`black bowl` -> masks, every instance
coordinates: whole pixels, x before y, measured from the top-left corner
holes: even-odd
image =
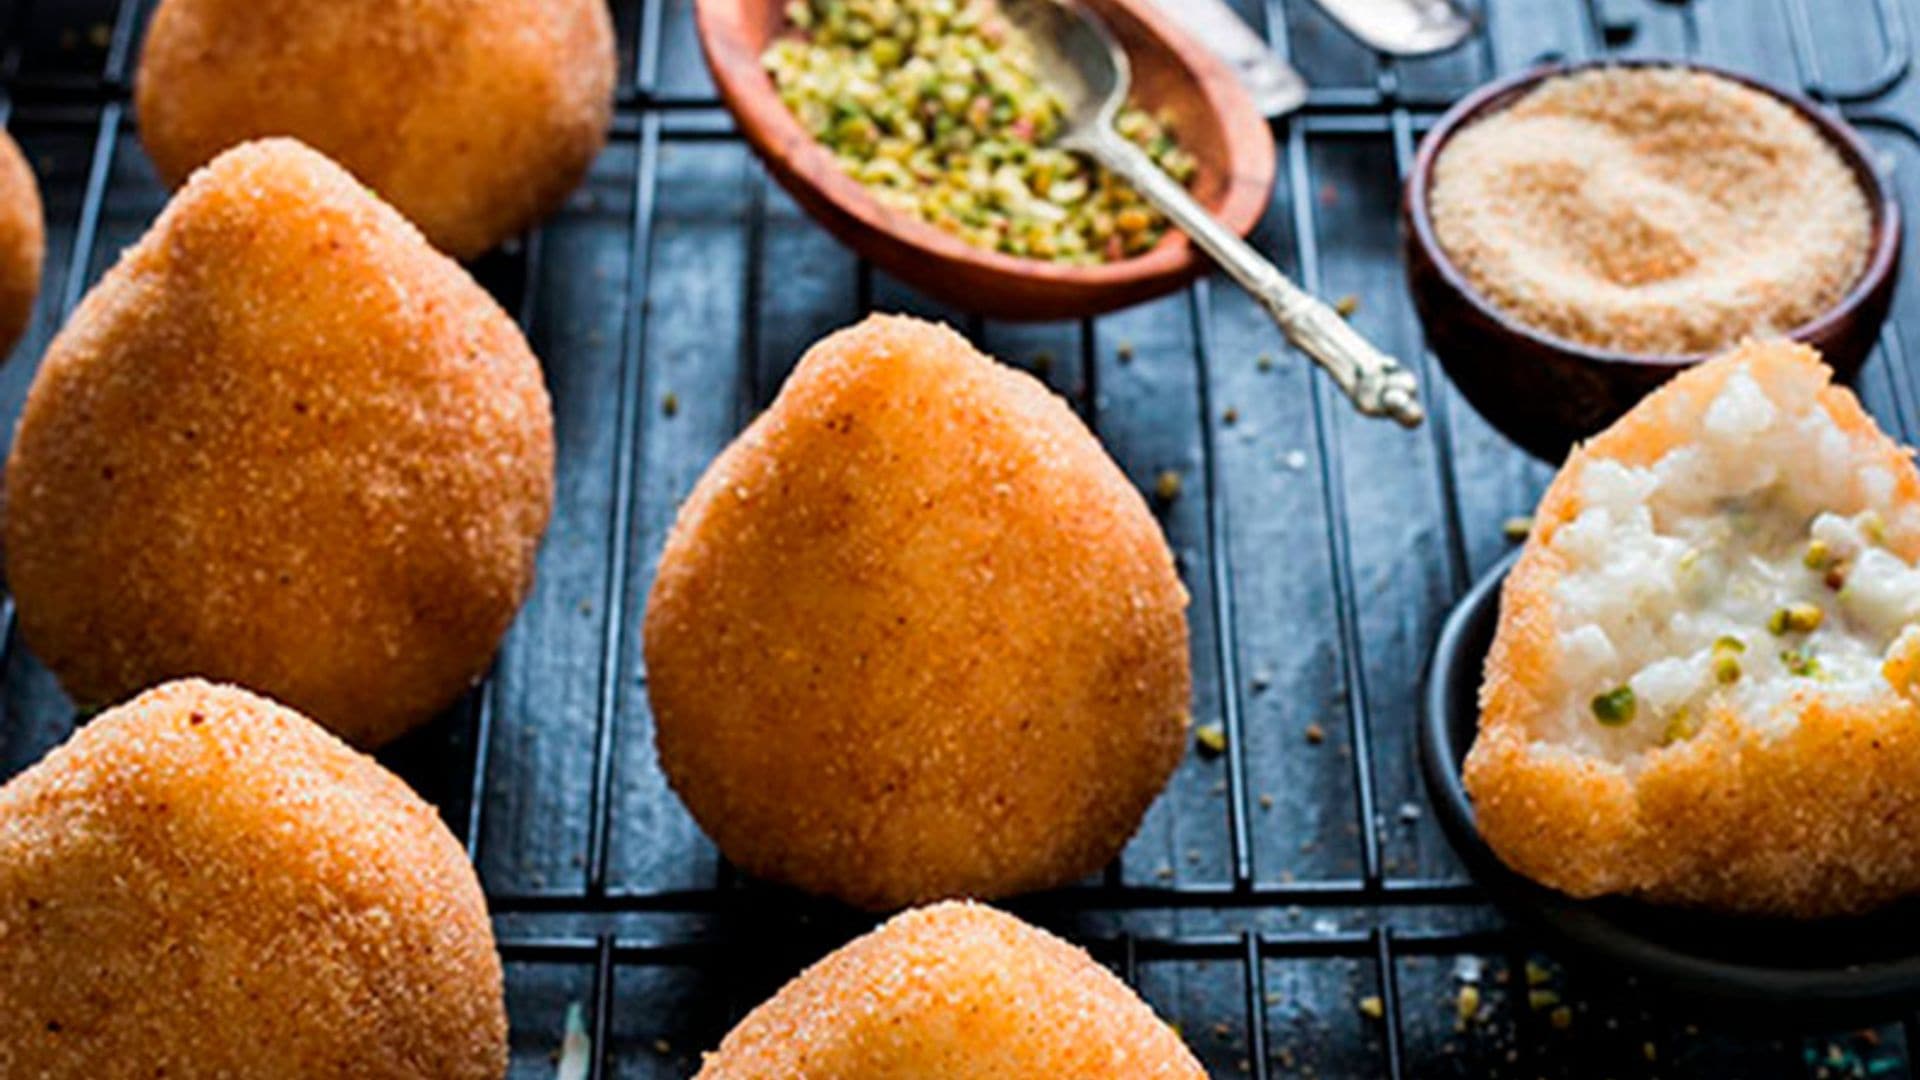
[[[1567,961],[1589,963],[1615,975],[1638,976],[1645,986],[1680,1003],[1737,1019],[1798,1027],[1856,1025],[1894,1017],[1920,1003],[1920,900],[1903,902],[1865,916],[1817,920],[1746,917],[1656,905],[1627,898],[1577,899],[1538,884],[1507,867],[1479,835],[1460,769],[1477,731],[1483,663],[1496,630],[1501,585],[1517,556],[1509,557],[1473,587],[1452,611],[1440,634],[1428,676],[1418,740],[1423,774],[1442,829],[1476,881],[1517,925]]]

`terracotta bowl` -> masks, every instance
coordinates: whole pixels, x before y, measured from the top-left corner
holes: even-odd
[[[1428,199],[1434,163],[1453,135],[1465,126],[1515,102],[1547,78],[1606,63],[1544,65],[1485,86],[1454,105],[1422,141],[1405,189],[1402,207],[1402,239],[1410,289],[1429,344],[1457,387],[1490,423],[1529,452],[1558,464],[1573,444],[1604,429],[1659,384],[1706,355],[1650,355],[1619,352],[1569,342],[1516,322],[1475,291],[1449,260],[1435,237]],[[1837,305],[1789,335],[1818,348],[1843,381],[1851,381],[1871,353],[1889,311],[1901,252],[1900,208],[1857,133],[1848,124],[1799,97],[1725,70],[1692,62],[1634,61],[1629,66],[1682,66],[1732,80],[1777,98],[1809,121],[1839,153],[1865,191],[1874,218],[1868,260],[1861,277]]]
[[[1194,277],[1207,262],[1176,229],[1148,252],[1122,261],[1086,267],[1061,265],[986,251],[912,217],[888,209],[842,171],[830,152],[811,137],[781,100],[759,60],[768,45],[787,30],[781,0],[696,0],[696,18],[703,49],[722,97],[745,136],[775,178],[800,205],[844,243],[891,274],[943,300],[995,317],[1042,319],[1078,317],[1122,307],[1174,289]],[[1198,160],[1193,193],[1216,217],[1242,236],[1251,230],[1268,204],[1275,174],[1275,145],[1265,122],[1228,68],[1155,11],[1151,0],[1079,0],[1105,21],[1130,54],[1134,101],[1170,116],[1178,139]]]

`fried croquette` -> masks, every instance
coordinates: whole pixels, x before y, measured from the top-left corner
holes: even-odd
[[[878,910],[949,897],[989,898],[1068,883],[1099,868],[1121,849],[1181,755],[1190,689],[1184,592],[1163,536],[1139,494],[1068,407],[1034,378],[986,358],[948,328],[904,317],[875,317],[815,344],[772,404],[711,466],[681,510],[664,550],[645,619],[645,652],[659,754],[667,778],[723,853],[749,873]]]
[[[992,908],[966,903],[945,903],[904,913],[813,965],[746,1017],[706,1060],[698,1080],[970,1080],[1110,1080],[1148,1078],[1203,1080],[1205,1074],[1177,1034],[1122,982],[1078,948]]]
[[[36,179],[22,151],[10,134],[0,129],[0,357],[11,351],[30,323],[38,294],[45,249],[45,233],[43,209]]]
[[[514,323],[461,268],[428,246],[411,226],[330,161],[289,139],[236,147],[198,174],[87,297],[50,347],[30,389],[7,467],[5,559],[24,639],[84,707],[108,703],[169,678],[199,676],[238,683],[288,703],[362,747],[379,745],[449,705],[483,671],[531,583],[534,555],[551,506],[553,454],[550,408],[538,364]]]
[[[238,689],[192,680],[167,684],[97,717],[64,745],[0,789],[0,1076],[95,1080],[142,1077],[271,1077],[496,1078],[506,1071],[506,1031],[501,970],[481,890],[462,849],[434,811],[395,776],[289,709]]]
[[[333,157],[415,222],[434,244],[461,259],[475,256],[544,217],[575,187],[607,140],[616,64],[610,15],[601,0],[165,0],[153,15],[139,68],[136,100],[141,138],[161,177],[176,185],[223,150],[249,139],[291,135]]]
[[[1498,632],[1487,661],[1480,730],[1464,773],[1482,834],[1507,863],[1528,876],[1581,898],[1614,893],[1729,911],[1810,917],[1863,910],[1920,889],[1920,571],[1920,473],[1808,348],[1755,342],[1682,374],[1572,456],[1541,502],[1533,535],[1504,588]]]

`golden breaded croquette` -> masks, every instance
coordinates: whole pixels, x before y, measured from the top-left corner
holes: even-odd
[[[611,116],[616,61],[610,16],[603,0],[163,0],[151,19],[139,67],[136,100],[141,138],[161,177],[176,185],[223,150],[252,138],[295,137],[334,158],[414,221],[434,244],[461,259],[474,257],[547,215],[576,186],[605,142]]]
[[[0,1076],[87,1079],[214,1076],[492,1079],[506,1071],[506,1031],[501,968],[479,883],[462,850],[435,811],[392,774],[292,711],[241,690],[192,680],[167,684],[99,716],[39,763],[0,788]]]
[[[906,1080],[936,1077],[946,1080],[1203,1080],[1205,1074],[1177,1033],[1115,976],[1076,947],[988,906],[951,902],[906,912],[813,965],[743,1019],[706,1060],[698,1080]]]
[[[1573,454],[1541,502],[1527,547],[1504,587],[1498,632],[1487,660],[1480,729],[1464,773],[1481,832],[1503,859],[1522,873],[1578,897],[1624,892],[1659,901],[1754,913],[1810,917],[1856,911],[1920,891],[1920,614],[1920,473],[1808,348],[1783,342],[1752,343],[1680,375]]]
[[[1165,541],[1144,500],[1066,405],[1031,376],[991,361],[948,328],[908,318],[875,317],[815,344],[772,404],[710,467],[682,509],[664,549],[645,619],[645,654],[660,757],[667,778],[724,854],[750,873],[879,910],[960,895],[986,899],[1070,882],[1099,868],[1121,849],[1181,755],[1190,689],[1184,592]]]
[[[23,153],[10,134],[0,129],[0,357],[11,351],[30,323],[39,290],[45,250],[45,231],[43,209],[37,181]]]
[[[197,176],[90,293],[50,346],[28,395],[7,468],[5,559],[24,639],[81,705],[105,704],[172,677],[200,676],[239,683],[289,703],[360,746],[377,746],[446,707],[482,673],[532,581],[534,555],[552,503],[551,412],[538,364],[514,323],[468,275],[335,164],[292,140],[270,140],[230,150]]]

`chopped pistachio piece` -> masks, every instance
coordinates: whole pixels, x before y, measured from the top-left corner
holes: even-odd
[[[1482,995],[1478,986],[1470,983],[1461,986],[1458,993],[1456,1005],[1458,1019],[1463,1024],[1472,1023],[1476,1018],[1482,1004]]]
[[[1224,753],[1227,748],[1227,739],[1222,725],[1218,723],[1210,723],[1194,728],[1195,742],[1202,752],[1214,756]]]
[[[1767,629],[1777,637],[1790,633],[1810,633],[1821,625],[1825,615],[1817,605],[1802,601],[1789,604],[1776,610],[1768,619]]]
[[[1780,652],[1779,659],[1791,674],[1803,677],[1818,677],[1821,673],[1821,668],[1817,659],[1810,650],[1802,648],[1784,650]]]
[[[1167,469],[1160,472],[1156,478],[1155,495],[1162,503],[1170,503],[1179,497],[1182,491],[1182,478],[1176,470]]]
[[[1704,723],[1693,709],[1683,706],[1670,716],[1662,738],[1662,745],[1670,745],[1690,739],[1699,733]]]
[[[1825,541],[1817,538],[1810,541],[1803,556],[1803,564],[1809,569],[1817,571],[1825,570],[1833,564],[1835,557],[1832,547]]]
[[[1591,709],[1596,719],[1605,726],[1614,727],[1626,725],[1633,720],[1637,709],[1637,703],[1631,687],[1624,685],[1592,698]]]

